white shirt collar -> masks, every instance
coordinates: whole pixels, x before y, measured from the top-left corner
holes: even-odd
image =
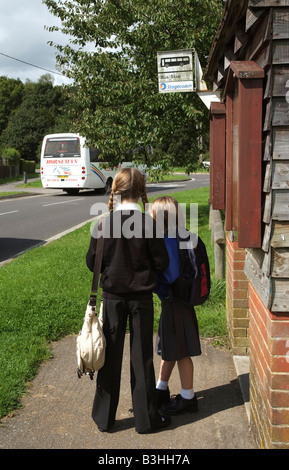
[[[135,203],[121,203],[116,206],[115,211],[122,210],[128,210],[126,211],[136,210],[141,211],[139,204]]]

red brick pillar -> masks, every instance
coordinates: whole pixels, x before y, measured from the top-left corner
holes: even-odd
[[[260,447],[269,449],[276,448],[289,449],[289,314],[273,314],[266,308],[249,282],[249,311],[250,327],[249,331],[250,341],[250,421],[252,430]]]
[[[227,254],[226,258],[227,274],[227,294],[226,303],[228,328],[233,355],[248,355],[249,349],[249,343],[248,330],[249,326],[248,309],[248,281],[246,276],[244,273],[245,251],[244,249],[238,247],[238,243],[231,241],[229,234],[227,234]]]

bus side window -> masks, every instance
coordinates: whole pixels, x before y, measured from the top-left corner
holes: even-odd
[[[91,148],[90,150],[89,148],[90,156],[90,162],[94,162],[98,161],[98,150],[95,148]]]

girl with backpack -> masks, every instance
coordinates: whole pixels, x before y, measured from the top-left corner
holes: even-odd
[[[198,412],[197,398],[193,388],[194,366],[191,356],[201,355],[201,350],[197,318],[193,307],[172,296],[171,286],[178,278],[180,274],[180,238],[185,239],[189,233],[185,228],[185,220],[181,208],[176,200],[171,197],[165,196],[156,199],[150,205],[149,212],[158,222],[163,224],[164,233],[166,245],[170,260],[169,265],[166,270],[158,275],[159,285],[156,292],[161,301],[161,312],[157,340],[157,353],[162,357],[157,386],[159,407],[165,415],[176,415],[187,411]],[[177,361],[181,385],[180,393],[176,397],[171,399],[168,384],[171,374]]]
[[[153,291],[157,285],[157,274],[166,269],[169,261],[164,238],[156,238],[156,224],[152,218],[141,211],[138,202],[140,198],[145,206],[147,202],[146,186],[143,174],[135,168],[124,168],[117,173],[113,181],[108,207],[109,215],[105,218],[103,234],[104,240],[100,285],[103,297],[103,330],[106,340],[106,354],[104,366],[98,371],[96,392],[92,412],[92,417],[101,432],[110,432],[114,424],[119,398],[123,350],[127,324],[129,319],[130,339],[130,361],[132,402],[135,421],[135,428],[138,433],[149,433],[170,425],[170,418],[162,416],[157,412],[157,397],[153,359]],[[94,229],[86,259],[87,267],[93,272],[100,222]]]

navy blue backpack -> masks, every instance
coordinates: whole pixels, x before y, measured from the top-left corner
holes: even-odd
[[[171,297],[179,300],[188,305],[194,306],[201,305],[209,298],[211,283],[209,262],[205,245],[199,236],[196,248],[191,247],[187,248],[179,248],[180,264],[180,275],[177,279],[171,286]],[[179,247],[181,242],[184,243],[183,240],[179,239]]]

